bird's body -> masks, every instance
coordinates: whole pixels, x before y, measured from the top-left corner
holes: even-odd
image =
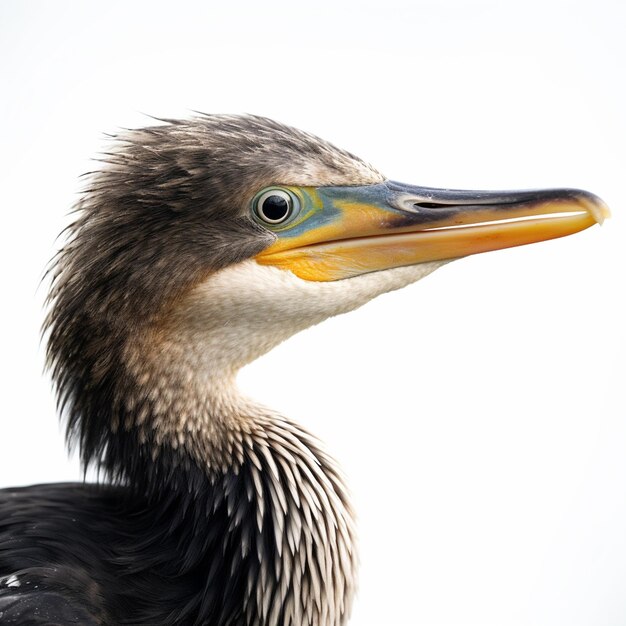
[[[305,433],[292,429],[292,438],[282,441],[285,446],[296,445],[302,448],[300,463],[308,456],[309,472],[302,472],[293,461],[295,453],[285,450],[282,458],[269,456],[267,444],[252,445],[244,462],[211,481],[190,462],[183,468],[167,468],[169,488],[152,497],[124,487],[73,484],[45,485],[3,491],[0,498],[3,515],[0,534],[0,570],[11,573],[0,590],[0,623],[81,624],[201,624],[308,623],[321,606],[333,610],[324,580],[332,574],[341,599],[351,591],[352,579],[340,581],[353,567],[350,542],[352,531],[350,519],[339,515],[329,526],[315,524],[321,502],[330,507],[324,491],[332,499],[341,483],[330,465],[322,478],[317,461],[328,463],[322,454],[313,457],[315,450]],[[310,565],[318,568],[310,589],[301,589],[302,597],[310,597],[310,603],[298,605],[298,598],[288,599],[307,572],[294,554],[297,545]],[[307,526],[318,529],[310,534],[309,543],[327,546],[328,555],[315,555],[300,543]],[[284,488],[287,510],[282,510],[275,490]],[[294,474],[310,473],[309,484],[295,481]],[[317,620],[333,624],[339,617],[319,614]],[[295,498],[300,500],[303,518],[291,509]],[[345,573],[331,564],[335,559],[347,569]],[[263,515],[262,530],[258,532],[259,515]],[[294,607],[290,617],[285,605]],[[343,546],[343,555],[334,546]]]
[[[602,218],[602,204],[588,193],[569,190],[491,194],[432,190],[391,183],[365,162],[314,137],[261,117],[204,116],[125,133],[100,173],[93,175],[67,243],[54,262],[47,331],[49,364],[71,438],[79,444],[84,464],[97,466],[107,480],[100,484],[41,485],[0,492],[0,624],[205,624],[219,626],[339,626],[347,623],[355,591],[357,562],[353,513],[341,471],[320,442],[297,424],[240,394],[234,380],[239,369],[293,334],[330,316],[353,310],[378,295],[411,284],[453,257],[575,232]]]

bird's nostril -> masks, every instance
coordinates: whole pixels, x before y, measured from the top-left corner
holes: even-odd
[[[442,203],[430,202],[415,202],[417,203],[413,203],[414,208],[418,209],[421,208],[431,209],[444,208],[450,205],[447,205]]]

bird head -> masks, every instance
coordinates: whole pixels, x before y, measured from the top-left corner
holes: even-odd
[[[449,260],[473,254],[571,234],[603,220],[606,206],[594,195],[573,189],[503,192],[441,190],[392,182],[359,158],[307,133],[255,116],[200,115],[194,118],[126,132],[118,136],[100,171],[91,175],[67,243],[54,260],[50,311],[46,325],[49,334],[48,355],[61,402],[68,413],[70,432],[79,435],[85,461],[106,454],[110,431],[131,430],[157,413],[179,416],[177,429],[196,428],[183,415],[205,409],[200,386],[226,386],[237,370],[294,333],[328,317],[352,310],[378,295],[414,282]],[[180,389],[188,400],[199,404],[194,409],[181,405]],[[226,391],[216,403],[228,404]]]

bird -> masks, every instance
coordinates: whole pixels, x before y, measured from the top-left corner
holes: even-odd
[[[185,119],[163,119],[117,133],[85,184],[64,242],[48,267],[50,287],[43,333],[47,342],[47,361],[70,446],[78,446],[83,467],[99,471],[96,482],[45,484],[0,490],[0,624],[277,626],[341,626],[348,623],[357,587],[358,558],[355,516],[344,473],[321,441],[298,423],[244,395],[236,386],[237,371],[297,332],[365,304],[377,296],[412,284],[452,259],[571,234],[602,222],[609,210],[597,196],[582,190],[468,191],[424,187],[391,181],[366,161],[315,136],[261,116],[196,113]]]

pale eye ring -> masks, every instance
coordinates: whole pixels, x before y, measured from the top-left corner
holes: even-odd
[[[268,225],[273,226],[282,224],[290,220],[297,212],[299,205],[297,198],[286,190],[279,188],[271,188],[263,191],[254,198],[253,206],[256,217],[262,222]]]

